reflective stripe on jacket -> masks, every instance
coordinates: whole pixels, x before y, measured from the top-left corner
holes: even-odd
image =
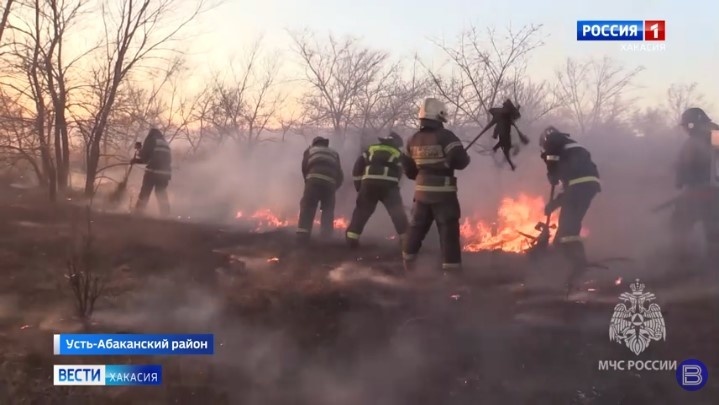
[[[556,137],[548,139],[545,147],[546,149],[542,156],[546,164],[549,176],[562,182],[567,188],[578,184],[593,182],[600,188],[600,179],[598,170],[591,158],[591,155],[588,150],[563,134],[552,134]]]
[[[402,175],[402,159],[406,157],[402,155],[400,150],[393,146],[381,143],[372,145],[357,159],[353,168],[353,181],[372,180],[380,180],[398,184]]]
[[[138,157],[142,163],[146,164],[146,171],[150,173],[171,177],[172,171],[171,169],[172,159],[171,149],[169,143],[160,135],[149,134],[146,138],[141,149]]]
[[[329,182],[333,184],[338,188],[342,185],[343,180],[343,176],[340,159],[338,153],[334,150],[328,147],[320,146],[312,146],[304,152],[302,164],[302,172],[305,180],[312,179],[317,179]]]
[[[408,177],[416,180],[415,193],[415,199],[430,201],[442,194],[457,193],[457,180],[454,176],[454,171],[463,169],[468,166],[470,159],[461,142],[454,133],[444,128],[440,121],[422,120],[420,130],[411,137],[407,144],[408,156],[411,161],[409,166],[412,173],[407,173]]]

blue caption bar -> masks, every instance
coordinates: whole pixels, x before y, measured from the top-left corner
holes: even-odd
[[[214,354],[214,336],[210,334],[54,334],[54,355],[209,355]]]
[[[644,41],[644,22],[641,20],[583,20],[577,22],[577,41]]]
[[[53,365],[53,385],[70,386],[154,386],[162,384],[162,367],[158,365]]]

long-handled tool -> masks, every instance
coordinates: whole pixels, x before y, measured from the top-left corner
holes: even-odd
[[[118,183],[117,187],[114,191],[109,197],[109,202],[113,205],[115,205],[121,201],[125,194],[127,187],[127,185],[134,163],[131,162],[129,166],[122,181]],[[141,147],[141,145],[138,141],[135,145],[135,152],[133,156],[133,161],[137,156]]]
[[[538,236],[532,238],[533,240],[530,247],[525,252],[531,257],[535,256],[538,254],[546,251],[549,245],[550,239],[550,231],[551,227],[550,222],[552,213],[550,212],[546,217],[545,222],[540,222],[536,224],[535,229],[540,232]],[[555,185],[551,185],[549,202],[553,201],[555,196]]]
[[[528,137],[522,133],[520,129],[517,127],[515,123],[512,124],[512,125],[516,130],[520,139],[521,142],[525,145],[526,145],[530,142]]]
[[[672,207],[676,204],[680,197],[678,196],[667,201],[652,208],[651,212],[656,213],[663,211]]]
[[[472,141],[465,147],[465,151],[468,151],[479,138],[493,125],[494,125],[494,122],[491,121]]]

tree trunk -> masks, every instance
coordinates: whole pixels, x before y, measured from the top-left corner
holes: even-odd
[[[95,135],[91,142],[87,156],[87,162],[86,179],[84,193],[87,198],[92,197],[95,191],[95,182],[97,175],[97,171],[99,163],[100,153],[100,144],[101,136]]]
[[[40,167],[35,160],[36,159],[28,158],[26,159],[31,166],[32,167],[37,179],[39,185],[45,185],[46,181],[45,176]]]
[[[84,193],[86,197],[93,197],[95,190],[95,183],[99,166],[101,144],[105,138],[105,133],[111,109],[113,107],[119,85],[121,81],[121,77],[116,66],[113,82],[108,91],[103,107],[95,120],[95,124],[90,134],[90,148],[87,155],[87,164],[86,179]]]
[[[61,177],[62,175],[62,152],[61,148],[60,131],[55,123],[54,132],[54,147],[55,161],[57,166],[56,169],[56,181],[59,189],[63,189]]]
[[[55,112],[55,144],[58,186],[59,190],[66,190],[68,185],[69,173],[69,156],[68,133],[67,124],[64,111],[65,102],[61,98],[61,107],[63,108]]]
[[[51,202],[55,202],[57,198],[57,174],[55,168],[53,164],[49,145],[43,141],[44,145],[40,147],[42,163],[47,183],[49,198]]]

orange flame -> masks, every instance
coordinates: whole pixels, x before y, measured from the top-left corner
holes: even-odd
[[[252,223],[254,226],[253,232],[262,232],[279,228],[283,228],[297,225],[297,219],[290,220],[283,216],[274,213],[271,209],[264,208],[256,211],[252,214],[248,216],[241,211],[237,211],[235,218]],[[345,217],[339,217],[334,220],[334,229],[346,229],[350,223]],[[317,225],[320,225],[320,220],[317,219],[313,222]]]
[[[516,198],[504,198],[501,202],[498,212],[497,219],[494,223],[489,224],[477,218],[465,218],[460,226],[460,233],[462,238],[464,251],[473,252],[484,250],[500,250],[510,252],[521,252],[530,246],[530,240],[521,233],[533,236],[537,236],[540,232],[535,229],[537,223],[545,221],[544,209],[545,203],[543,197],[533,197],[521,194]],[[551,225],[557,223],[553,220]],[[556,212],[553,218],[557,217]]]
[[[460,225],[460,233],[463,245],[463,252],[476,252],[486,250],[500,250],[508,252],[521,252],[530,247],[531,240],[524,235],[536,237],[540,232],[534,228],[537,224],[546,220],[544,213],[545,200],[541,197],[520,194],[517,198],[506,197],[501,201],[495,222],[487,222],[475,216],[464,218]],[[260,232],[297,225],[297,219],[290,219],[275,213],[269,209],[265,208],[256,211],[249,216],[241,211],[236,212],[236,218],[254,224],[253,232]],[[346,229],[350,223],[345,217],[339,217],[334,220],[334,229]],[[556,226],[559,211],[555,211],[550,226]],[[582,229],[581,236],[589,235],[588,229]],[[317,219],[313,222],[318,225],[321,221]],[[395,235],[386,239],[395,239]]]

